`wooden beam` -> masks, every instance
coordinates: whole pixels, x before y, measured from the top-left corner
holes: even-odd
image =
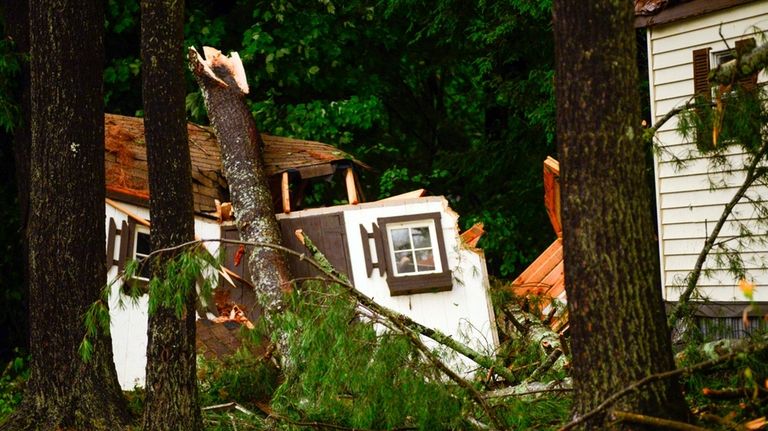
[[[290,193],[289,186],[289,175],[287,171],[282,173],[282,184],[281,188],[282,202],[282,206],[284,214],[289,214],[291,211]]]
[[[355,176],[353,168],[349,167],[346,171],[346,184],[348,199],[349,204],[356,205],[360,202],[359,201],[355,181]]]

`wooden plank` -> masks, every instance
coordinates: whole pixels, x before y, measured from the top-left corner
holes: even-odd
[[[347,168],[345,175],[345,180],[347,192],[348,200],[349,204],[356,205],[359,203],[356,187],[354,176],[355,176],[354,169],[352,168]]]
[[[291,211],[290,189],[289,186],[289,176],[288,172],[283,172],[282,175],[281,188],[282,204],[283,212],[288,215]]]

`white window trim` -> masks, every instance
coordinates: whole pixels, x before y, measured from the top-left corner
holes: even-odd
[[[397,223],[389,223],[386,227],[386,233],[388,237],[389,246],[387,251],[393,264],[394,276],[400,277],[419,276],[428,274],[441,273],[443,270],[443,263],[440,257],[439,245],[436,240],[437,236],[434,220],[428,219],[426,220],[420,220]],[[416,252],[414,251],[431,249],[435,269],[419,271],[418,264],[414,261],[414,272],[400,273],[397,268],[395,254],[394,243],[391,232],[395,229],[410,228],[419,228],[426,227],[429,229],[430,241],[430,248],[417,248],[413,247],[407,250],[400,250],[397,252],[407,251]]]

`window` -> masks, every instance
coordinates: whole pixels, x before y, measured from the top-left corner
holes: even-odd
[[[142,228],[136,229],[135,238],[134,257],[138,262],[137,272],[133,277],[139,280],[148,281],[151,277],[151,265],[146,260],[151,251],[150,233]]]
[[[382,254],[377,253],[379,259],[384,258],[388,285],[393,296],[407,294],[450,290],[452,286],[451,272],[447,270],[447,259],[439,213],[429,213],[405,216],[382,218],[378,219],[379,233]]]

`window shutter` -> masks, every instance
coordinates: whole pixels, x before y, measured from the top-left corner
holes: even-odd
[[[114,218],[110,218],[109,223],[107,234],[106,264],[106,270],[109,271],[114,264],[114,251],[117,229]]]
[[[359,225],[367,273],[367,277],[371,277],[374,268],[378,268],[379,275],[383,277],[386,272],[386,266],[384,263],[383,244],[381,240],[381,232],[377,224],[373,222],[373,228],[371,233],[368,232],[363,225]],[[376,248],[378,262],[373,262],[370,247],[370,239],[374,239],[374,244]]]
[[[755,38],[751,38],[747,39],[736,41],[735,46],[737,58],[741,58],[744,53],[751,52],[751,50],[755,48],[756,44]],[[757,80],[758,76],[756,72],[753,74],[739,79],[739,83],[744,90],[751,91],[757,88]]]
[[[705,48],[701,49],[693,50],[693,60],[694,92],[697,96],[701,94],[706,95],[710,94],[708,77],[710,70],[710,57],[709,53],[711,48]]]
[[[120,246],[118,262],[118,271],[123,271],[126,261],[133,258],[133,236],[135,225],[132,221],[130,222],[123,221],[121,225],[120,234]]]

